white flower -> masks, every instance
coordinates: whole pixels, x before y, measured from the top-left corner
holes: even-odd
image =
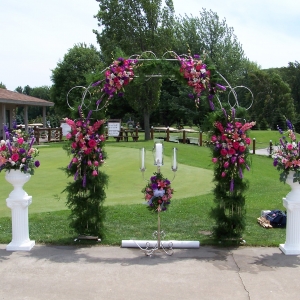
[[[153,195],[156,197],[161,197],[165,194],[165,190],[160,190],[157,189],[153,190]]]

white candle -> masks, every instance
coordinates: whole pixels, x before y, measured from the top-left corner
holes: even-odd
[[[175,170],[177,168],[176,153],[176,148],[174,148],[173,161],[173,169]]]
[[[141,156],[142,161],[141,162],[141,169],[145,169],[145,148],[142,148],[141,151],[142,151]]]
[[[159,166],[163,165],[162,164],[162,144],[160,143],[156,143],[156,164]]]

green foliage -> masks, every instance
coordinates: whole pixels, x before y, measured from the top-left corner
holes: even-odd
[[[245,141],[246,130],[242,130],[242,125],[236,125],[238,121],[238,113],[233,109],[228,112],[224,111],[216,111],[213,115],[213,120],[212,141],[216,140],[216,143],[212,142],[211,148],[213,160],[215,160],[214,175],[213,180],[215,184],[214,193],[214,198],[215,206],[211,211],[211,216],[215,221],[214,234],[216,238],[224,240],[229,239],[239,240],[242,236],[242,234],[245,229],[245,192],[248,188],[248,181],[244,179],[243,172],[246,168],[249,169],[250,163],[248,156],[249,151],[246,146]],[[238,150],[242,142],[244,150]],[[226,148],[220,145],[225,142]],[[222,155],[222,150],[228,153]],[[230,154],[230,147],[233,152]]]
[[[4,83],[0,82],[0,88],[5,89],[6,89],[6,85]]]
[[[105,188],[107,186],[108,176],[103,172],[99,171],[98,166],[105,157],[105,153],[102,154],[104,143],[101,139],[101,134],[103,137],[104,129],[104,125],[95,126],[99,121],[92,122],[84,117],[83,111],[80,108],[78,113],[75,134],[72,132],[72,137],[64,147],[68,154],[73,156],[71,162],[65,169],[66,175],[75,179],[68,183],[64,191],[67,195],[66,200],[67,207],[71,210],[70,219],[70,225],[78,235],[96,236],[103,237],[104,233],[103,225],[103,221],[105,217],[103,203],[106,197]],[[76,129],[82,135],[81,139],[76,136]],[[71,125],[71,130],[74,131],[73,125]],[[89,144],[92,140],[95,145]]]

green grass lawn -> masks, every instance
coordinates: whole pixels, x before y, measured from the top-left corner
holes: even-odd
[[[106,209],[105,236],[101,244],[120,245],[122,239],[151,239],[157,224],[156,214],[150,213],[145,206],[141,190],[146,183],[145,179],[149,178],[156,169],[153,165],[152,151],[153,141],[142,141],[136,142],[123,142],[107,141],[106,148],[108,158],[102,170],[109,175],[109,184],[105,203]],[[191,240],[198,240],[203,244],[215,244],[209,234],[214,224],[209,217],[209,211],[213,205],[212,182],[212,166],[209,148],[164,142],[165,163],[161,170],[164,175],[172,180],[174,175],[171,169],[171,155],[173,146],[178,148],[178,170],[172,184],[175,190],[174,197],[168,211],[162,214],[162,228],[167,234],[166,239]],[[69,179],[61,169],[69,163],[70,159],[62,149],[59,143],[40,147],[40,157],[41,165],[36,173],[24,187],[27,193],[33,197],[33,201],[29,208],[30,237],[38,243],[65,244],[72,244],[75,236],[68,226],[69,222],[68,218],[69,212],[65,205],[65,194],[61,193]],[[249,181],[249,189],[246,194],[247,226],[243,237],[248,245],[275,246],[285,241],[285,229],[264,229],[257,224],[257,219],[260,215],[260,210],[271,209],[285,209],[282,205],[282,199],[289,191],[289,186],[279,182],[279,176],[276,170],[272,165],[272,158],[256,155],[251,155],[252,163],[250,172],[245,171],[245,176]],[[8,243],[11,239],[11,227],[10,210],[6,206],[5,200],[13,187],[6,182],[3,171],[0,175],[0,191],[2,205],[0,207],[0,243]],[[139,150],[142,146],[146,148],[146,170],[144,180],[139,169]],[[252,131],[257,137],[260,131]],[[269,136],[264,133],[264,139]]]

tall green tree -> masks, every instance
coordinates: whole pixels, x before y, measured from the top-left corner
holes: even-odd
[[[203,9],[199,12],[200,16],[180,16],[177,20],[175,26],[175,44],[174,50],[178,52],[178,54],[187,53],[187,48],[188,46],[192,54],[200,54],[204,58],[203,51],[207,54],[214,64],[217,70],[228,80],[230,84],[234,86],[243,73],[247,59],[241,45],[238,41],[233,28],[228,26],[225,19],[221,20],[215,11]]]
[[[291,94],[291,90],[288,84],[282,80],[281,76],[278,73],[271,70],[268,71],[264,70],[259,70],[248,73],[248,86],[254,94],[254,102],[251,111],[251,119],[256,120],[259,129],[265,122],[268,124],[268,128],[276,129],[279,119],[278,115],[284,116],[293,122],[294,122],[296,116],[295,111],[294,101]]]
[[[4,83],[0,82],[0,88],[5,89],[6,89],[6,87]]]
[[[119,1],[115,0],[99,0],[99,11],[96,16],[98,20],[101,31],[94,30],[103,55],[109,64],[116,48],[119,48],[128,56],[135,54],[141,54],[147,51],[151,51],[159,57],[169,50],[173,40],[174,9],[172,0],[166,0],[164,6],[162,0],[123,0]],[[145,134],[146,139],[150,139],[150,114],[157,105],[159,100],[161,79],[153,78],[135,86],[135,99],[132,95],[128,97],[129,102],[133,108],[141,110],[144,118]]]
[[[91,82],[87,82],[87,76],[91,73],[95,73],[103,67],[101,61],[100,52],[92,45],[88,46],[83,43],[81,43],[68,50],[63,59],[59,61],[56,68],[52,72],[51,79],[53,83],[51,90],[51,99],[55,104],[55,108],[56,112],[65,117],[70,115],[70,109],[67,102],[67,96],[69,92],[73,87],[80,86],[80,88],[73,89],[70,93],[68,99],[70,106],[76,109],[81,101],[85,88]]]
[[[300,63],[297,61],[293,62],[289,62],[288,67],[281,68],[278,70],[282,76],[283,80],[287,82],[289,84],[294,101],[296,110],[299,115],[300,113]]]

